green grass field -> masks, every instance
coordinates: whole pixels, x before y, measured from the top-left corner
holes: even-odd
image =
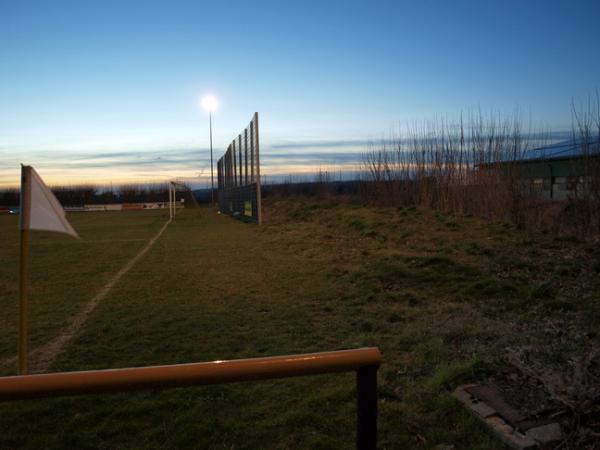
[[[443,443],[454,444],[456,449],[500,449],[498,442],[448,395],[452,386],[496,371],[503,348],[530,343],[547,343],[546,322],[570,321],[595,341],[600,318],[598,298],[600,261],[595,246],[569,237],[527,233],[508,224],[467,217],[449,216],[422,209],[369,208],[353,205],[297,200],[266,202],[264,227],[243,224],[207,209],[186,210],[179,214],[148,254],[123,277],[52,366],[51,372],[231,359],[374,346],[382,349],[385,361],[380,370],[380,448],[430,448]],[[0,405],[0,448],[228,448],[353,448],[355,435],[355,377],[350,373],[259,382],[125,394],[36,400]],[[104,283],[143,247],[167,220],[164,212],[73,213],[68,217],[83,239],[35,231],[31,248],[30,347],[37,347],[56,335]],[[18,236],[15,217],[0,216],[0,359],[16,355]]]

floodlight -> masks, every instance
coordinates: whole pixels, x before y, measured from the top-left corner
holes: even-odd
[[[204,97],[203,97],[201,101],[202,107],[208,112],[214,112],[218,107],[218,102],[217,98],[213,95],[208,95]]]

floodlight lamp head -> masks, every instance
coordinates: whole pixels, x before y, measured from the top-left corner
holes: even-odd
[[[213,95],[207,95],[202,98],[201,102],[203,109],[207,111],[208,112],[214,112],[218,107],[218,102],[217,98]]]

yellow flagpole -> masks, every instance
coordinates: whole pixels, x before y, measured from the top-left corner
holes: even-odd
[[[28,285],[28,267],[29,245],[30,208],[31,204],[31,179],[29,166],[22,166],[21,186],[20,225],[20,282],[19,286],[20,302],[19,333],[19,374],[23,375],[27,374],[27,346],[28,342],[27,325],[27,313],[28,301],[27,297]]]

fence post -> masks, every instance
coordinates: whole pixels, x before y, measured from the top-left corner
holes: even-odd
[[[358,450],[374,450],[377,446],[377,375],[378,365],[371,365],[357,369],[357,439],[356,441]]]
[[[254,119],[255,147],[256,169],[256,192],[257,214],[257,221],[258,225],[262,225],[262,210],[261,187],[260,162],[259,125],[258,112],[255,112]]]

